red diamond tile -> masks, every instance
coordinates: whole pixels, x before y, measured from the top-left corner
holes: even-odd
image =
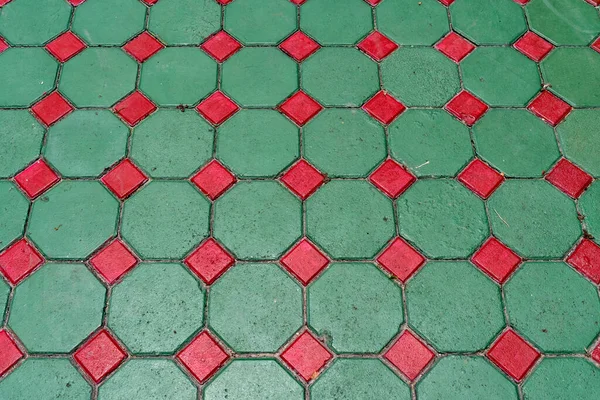
[[[554,47],[552,44],[533,32],[528,31],[520,38],[514,43],[514,47],[529,58],[534,61],[539,62],[547,56]]]
[[[1,37],[0,38],[0,53],[1,53],[10,47],[6,41]]]
[[[379,121],[384,124],[389,124],[407,108],[392,96],[384,91],[380,91],[363,105],[363,110]]]
[[[594,241],[585,238],[581,243],[580,242],[566,261],[577,270],[595,283],[600,285],[600,247]]]
[[[504,179],[503,175],[502,175],[479,159],[474,159],[458,176],[458,180],[476,194],[485,199],[489,197],[502,183]]]
[[[523,5],[527,4],[530,0],[513,0],[514,2],[518,4]]]
[[[591,44],[591,48],[600,53],[600,37],[599,37]],[[1,43],[0,46],[0,52],[2,51],[1,47]],[[1,38],[0,40],[1,42]]]
[[[125,351],[112,336],[107,330],[103,329],[92,337],[80,348],[74,354],[74,359],[97,384],[118,367],[127,356]]]
[[[112,284],[133,268],[134,268],[138,261],[134,254],[119,239],[115,239],[96,254],[90,259],[90,263],[95,270],[106,279],[109,284]]]
[[[220,31],[206,40],[201,46],[204,51],[219,62],[223,62],[239,50],[242,46],[236,39],[224,31]]]
[[[122,200],[130,195],[140,187],[148,178],[139,168],[128,159],[124,159],[106,174],[100,180],[118,197]]]
[[[282,265],[295,276],[305,285],[306,285],[329,264],[328,258],[313,244],[308,239],[304,238],[297,244],[286,254],[280,260]]]
[[[229,356],[224,350],[207,331],[203,331],[186,346],[181,352],[176,355],[181,362],[194,376],[200,383],[204,383],[209,378],[228,360]]]
[[[1,7],[7,4],[11,1],[13,0],[0,0],[0,7]]]
[[[489,108],[485,103],[467,91],[463,90],[446,104],[445,109],[461,121],[470,126],[477,122]]]
[[[221,163],[216,160],[212,160],[199,171],[191,180],[202,192],[212,200],[214,200],[220,196],[236,182],[235,176],[224,167]]]
[[[68,114],[74,109],[68,101],[58,92],[53,92],[32,106],[31,111],[37,118],[41,122],[46,126],[50,126]]]
[[[375,6],[379,4],[382,0],[365,0],[367,3],[373,6]]]
[[[452,60],[458,63],[474,50],[477,47],[469,41],[453,31],[437,43],[434,47],[439,51],[445,55]]]
[[[86,44],[77,36],[72,31],[67,31],[49,43],[45,46],[46,50],[52,54],[59,62],[65,62],[82,51],[82,50],[86,48]]]
[[[507,279],[517,268],[522,261],[520,257],[500,241],[493,237],[491,237],[482,245],[480,249],[476,251],[471,260],[474,264],[496,281],[503,284]]]
[[[136,91],[123,99],[113,107],[113,111],[127,123],[132,126],[134,126],[140,122],[157,109],[156,105],[139,91]]]
[[[600,363],[600,341],[592,351],[591,354],[592,359],[596,361],[598,363]],[[0,369],[1,370],[1,366]],[[0,373],[1,375],[1,372]]]
[[[414,248],[401,238],[394,238],[383,252],[377,258],[377,262],[390,273],[404,283],[424,264],[425,258]]]
[[[595,7],[596,7],[600,6],[600,0],[586,0],[588,3]],[[526,0],[529,1],[531,0]]]
[[[21,239],[10,246],[1,253],[0,254],[0,271],[6,278],[11,283],[15,285],[31,273],[45,261],[36,248],[25,239]]]
[[[390,362],[412,382],[432,361],[435,357],[435,353],[427,347],[421,339],[406,329],[383,356]]]
[[[567,103],[548,91],[543,91],[527,106],[528,110],[546,122],[554,126],[560,123],[568,114],[573,108]]]
[[[454,1],[455,0],[437,0],[441,3],[446,6],[450,6]]]
[[[383,192],[390,197],[395,198],[402,193],[416,181],[416,178],[402,166],[392,159],[388,159],[379,166],[369,177],[370,182]]]
[[[226,5],[232,2],[234,0],[215,0],[222,5]]]
[[[164,48],[165,46],[153,36],[146,31],[145,31],[123,46],[123,50],[132,56],[133,58],[139,62],[143,62],[145,61]]]
[[[587,173],[571,162],[564,158],[562,158],[546,176],[546,180],[547,180],[569,196],[576,199],[580,196],[587,187],[591,184],[593,180],[592,176]]]
[[[304,380],[309,381],[315,378],[327,362],[332,359],[332,355],[328,349],[308,331],[305,331],[286,348],[280,356],[286,364],[300,375]]]
[[[357,47],[376,61],[380,61],[387,57],[399,47],[397,44],[379,32],[375,30],[359,43]]]
[[[319,103],[302,91],[299,91],[279,105],[279,110],[291,119],[297,124],[301,126],[305,124],[319,113],[323,108]]]
[[[311,195],[325,182],[325,176],[305,160],[301,160],[293,166],[281,177],[281,181],[293,192],[303,200],[307,199]]]
[[[210,237],[191,253],[184,261],[187,266],[207,284],[210,285],[230,267],[234,264],[235,260],[222,246]]]
[[[60,180],[59,176],[57,175],[43,159],[39,159],[16,175],[14,179],[19,186],[32,200],[50,188]]]
[[[510,329],[501,334],[500,336],[491,347],[486,356],[502,370],[517,381],[521,380],[533,366],[540,357],[540,353],[522,338],[514,330]]]
[[[67,0],[68,2],[74,6],[77,6],[85,2],[87,0]]]
[[[151,6],[157,3],[159,1],[157,0],[143,0],[141,1],[150,6]]]
[[[216,91],[198,105],[196,109],[207,120],[214,125],[218,125],[224,122],[239,110],[239,106],[232,101],[220,91]]]
[[[285,40],[278,47],[298,62],[303,61],[315,52],[322,47],[317,42],[302,32],[301,31],[297,31]]]
[[[20,360],[24,355],[16,344],[15,342],[5,329],[1,329],[0,332],[0,377]]]

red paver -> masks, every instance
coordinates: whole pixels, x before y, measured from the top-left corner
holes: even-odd
[[[43,159],[39,159],[19,173],[15,177],[15,181],[24,192],[32,199],[36,198],[56,184],[61,179],[48,164]]]
[[[528,31],[520,38],[515,42],[514,47],[522,53],[534,61],[539,62],[545,58],[554,48],[552,44],[533,32]]]
[[[449,58],[457,63],[461,61],[476,48],[473,44],[466,39],[455,32],[450,32],[449,34],[437,43],[434,47]]]
[[[600,284],[600,247],[593,240],[585,239],[577,245],[575,249],[567,259],[568,263],[585,276],[597,284]]]
[[[375,31],[370,34],[357,45],[357,47],[372,58],[377,61],[381,61],[395,51],[399,46],[394,42],[384,35],[377,31]]]
[[[53,92],[32,106],[31,111],[45,126],[50,126],[73,111],[73,106],[58,92]]]
[[[301,31],[297,31],[285,40],[279,45],[279,48],[295,60],[299,62],[303,61],[316,52],[321,46],[314,40],[302,32]]]
[[[502,175],[479,159],[474,159],[458,176],[458,180],[475,193],[484,199],[489,197],[502,183],[505,179]]]
[[[6,330],[2,329],[0,332],[0,378],[24,356],[24,355]]]
[[[333,357],[330,351],[318,340],[309,331],[305,331],[286,348],[281,355],[282,359],[305,380],[309,381],[316,378],[319,372],[329,360]]]
[[[490,348],[486,356],[501,369],[517,381],[521,381],[540,357],[540,353],[513,330],[509,329],[500,336]]]
[[[380,91],[363,105],[362,109],[379,121],[384,124],[389,124],[403,112],[406,108],[404,105],[389,94],[383,91]]]
[[[122,200],[129,196],[148,180],[147,176],[129,159],[125,159],[120,162],[101,178],[101,180],[114,194]]]
[[[85,344],[74,353],[75,360],[94,382],[99,383],[112,372],[117,369],[127,356],[126,352],[114,338],[109,331],[103,329],[85,342]]]
[[[238,105],[221,92],[217,91],[212,94],[198,105],[196,109],[207,120],[214,125],[218,125],[224,122],[240,109]]]
[[[56,38],[46,45],[45,48],[60,62],[65,62],[81,52],[86,48],[86,43],[71,31],[67,31]]]
[[[473,263],[496,281],[500,283],[504,283],[518,267],[522,260],[517,254],[497,239],[491,236],[475,253],[471,259]]]
[[[445,107],[447,111],[466,124],[470,126],[477,122],[489,108],[489,106],[472,94],[464,90],[463,90],[450,101]]]
[[[116,239],[103,248],[90,259],[90,263],[95,270],[110,284],[114,284],[118,280],[137,265],[138,261],[133,252],[120,240]]]
[[[391,363],[403,374],[411,381],[415,380],[420,373],[432,362],[435,357],[435,353],[426,346],[422,340],[410,331],[405,330],[396,341],[383,356]]]
[[[573,108],[567,103],[548,91],[542,91],[527,107],[531,112],[546,122],[554,126],[558,125],[569,113]]]
[[[394,160],[388,159],[383,163],[369,176],[369,180],[379,189],[392,198],[396,198],[412,185],[416,180],[416,178],[402,166]]]
[[[35,247],[26,239],[21,239],[19,240],[0,253],[0,271],[8,281],[15,285],[19,283],[23,279],[29,275],[39,266],[44,262],[44,259]]]
[[[207,284],[211,284],[229,268],[234,264],[235,260],[230,253],[226,250],[217,242],[210,237],[191,253],[185,260],[185,264]]]
[[[207,39],[201,46],[204,51],[219,62],[223,62],[237,52],[242,46],[239,42],[225,31],[219,31],[219,32]]]
[[[135,91],[135,92],[123,99],[114,107],[113,111],[127,123],[132,126],[135,126],[149,115],[157,109],[156,105],[139,91]]]
[[[235,176],[224,167],[221,163],[216,160],[212,160],[199,171],[191,180],[200,190],[212,200],[214,200],[220,196],[236,182]]]
[[[325,176],[309,163],[305,160],[301,160],[289,169],[289,170],[285,172],[281,178],[281,180],[288,188],[302,199],[305,200],[317,190],[325,181]]]
[[[281,264],[305,285],[306,285],[326,267],[329,263],[329,259],[311,242],[304,237],[300,242],[295,245],[290,251],[281,258]]]
[[[297,124],[301,126],[305,124],[317,115],[323,108],[320,104],[304,92],[302,91],[298,91],[279,106],[279,110]]]
[[[222,346],[216,342],[216,341],[208,331],[203,331],[188,345],[176,356],[181,362],[200,383],[204,383],[210,377],[228,360],[229,356],[224,350]]]
[[[395,277],[404,283],[424,264],[425,258],[414,248],[404,240],[401,238],[395,238],[377,258],[377,262]]]
[[[573,198],[578,198],[588,186],[592,183],[593,179],[591,175],[590,175],[574,164],[566,159],[561,159],[546,176],[546,179],[562,191]]]
[[[123,46],[123,50],[130,54],[133,58],[139,62],[143,62],[147,60],[165,47],[159,40],[146,31],[145,31]]]

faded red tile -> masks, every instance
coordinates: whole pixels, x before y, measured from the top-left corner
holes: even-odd
[[[143,62],[150,58],[165,47],[160,41],[146,31],[145,31],[123,46],[123,50],[126,52],[139,62]]]
[[[578,271],[582,274],[587,277],[595,283],[600,285],[600,247],[593,241],[588,239],[584,239],[577,246],[570,256],[565,260]]]
[[[31,107],[31,111],[37,118],[41,122],[46,126],[50,126],[68,114],[72,112],[74,108],[71,105],[59,92],[55,91],[38,102]]]
[[[389,124],[404,111],[406,110],[406,107],[392,96],[384,91],[380,91],[362,106],[363,110],[379,121],[384,124]]]
[[[157,3],[160,0],[143,0],[141,1],[150,6],[151,6]]]
[[[149,178],[134,164],[128,159],[124,159],[100,179],[117,197],[122,200],[130,195],[138,189]]]
[[[140,92],[136,91],[123,99],[113,107],[113,111],[127,123],[131,126],[134,126],[140,122],[157,109],[156,105]]]
[[[223,62],[237,52],[242,46],[239,42],[225,31],[220,31],[207,39],[200,47],[209,55],[219,62]]]
[[[416,180],[416,178],[402,166],[392,159],[388,159],[379,166],[369,177],[370,182],[387,195],[392,198],[396,198],[412,185]]]
[[[225,364],[229,356],[224,350],[207,331],[203,331],[186,346],[182,351],[177,354],[177,357],[181,362],[194,376],[200,383],[204,383],[209,378],[220,368]]]
[[[452,31],[445,37],[437,43],[434,47],[449,58],[457,63],[461,61],[477,47],[472,43],[455,32]]]
[[[311,195],[325,182],[325,176],[308,162],[302,159],[282,175],[281,181],[293,192],[303,200],[307,199]]]
[[[236,182],[235,176],[224,167],[221,163],[216,160],[212,160],[199,171],[191,180],[202,192],[212,200],[214,200],[220,196]]]
[[[526,5],[530,0],[512,0],[518,4],[522,5]]]
[[[58,175],[53,170],[43,159],[39,159],[19,173],[14,177],[15,181],[23,191],[27,194],[30,199],[34,199],[57,183],[60,179]]]
[[[503,175],[499,173],[479,159],[474,159],[458,176],[458,180],[476,194],[485,199],[489,197],[502,183],[504,179]]]
[[[534,114],[546,122],[554,126],[558,125],[569,113],[573,109],[570,105],[550,92],[548,91],[543,91],[528,105],[527,109]]]
[[[86,44],[77,36],[72,31],[67,31],[53,40],[45,46],[46,50],[52,54],[59,62],[65,62],[79,53],[86,48]]]
[[[215,0],[222,5],[226,5],[232,2],[234,0]],[[158,0],[154,0],[156,1]]]
[[[446,6],[450,6],[454,1],[455,0],[437,0],[441,3]]]
[[[24,355],[16,344],[15,342],[5,329],[0,329],[0,378],[24,356]]]
[[[291,57],[298,62],[301,62],[317,51],[321,46],[314,40],[302,32],[301,31],[297,31],[282,42],[279,46],[279,48]]]
[[[471,259],[474,264],[496,281],[500,283],[504,283],[518,267],[522,260],[518,255],[505,245],[494,237],[490,237],[475,253]]]
[[[92,337],[80,348],[74,354],[74,358],[86,373],[92,378],[95,383],[99,383],[119,366],[128,355],[125,351],[107,330],[103,329]]]
[[[461,121],[470,126],[476,123],[485,113],[489,108],[489,106],[475,96],[468,92],[463,90],[446,104],[445,109]]]
[[[600,37],[598,37],[590,46],[591,48],[600,53]],[[1,43],[0,46],[0,52],[2,51],[1,48]]]
[[[216,91],[200,103],[196,108],[199,113],[207,120],[214,125],[218,125],[224,122],[239,110],[239,106],[221,92],[220,91]]]
[[[74,6],[77,6],[82,4],[87,0],[67,0],[68,2]]]
[[[600,363],[600,341],[591,352],[591,358],[597,362],[598,363]],[[1,366],[0,368],[1,370]]]
[[[319,372],[332,357],[332,355],[328,349],[308,331],[305,331],[289,346],[285,349],[281,355],[282,360],[301,376],[305,381],[309,381],[315,378]]]
[[[591,184],[593,180],[592,176],[568,160],[563,158],[553,168],[546,176],[546,180],[571,197],[577,199],[587,187]]]
[[[554,47],[552,44],[533,32],[532,31],[528,31],[520,38],[515,42],[513,46],[522,53],[534,61],[539,62],[547,56]]]
[[[435,358],[435,353],[426,346],[422,340],[410,331],[405,330],[396,341],[383,356],[390,362],[412,382]]]
[[[420,253],[404,240],[398,237],[391,241],[391,242],[382,253],[378,256],[376,261],[386,270],[403,283],[404,283],[424,264],[426,260]]]
[[[298,91],[293,95],[277,107],[280,111],[291,119],[297,124],[301,126],[305,124],[318,114],[323,108],[319,103],[302,91]]]
[[[113,284],[125,274],[136,266],[138,261],[134,254],[125,246],[121,240],[115,239],[96,254],[90,259],[90,264],[109,284]]]
[[[379,4],[382,0],[365,0],[367,3],[373,6],[375,6]]]
[[[230,253],[225,250],[220,244],[213,239],[209,238],[193,251],[184,261],[187,266],[208,285],[212,284],[219,277],[234,264],[235,260]]]
[[[0,272],[5,276],[8,281],[14,285],[18,284],[23,279],[29,275],[39,266],[45,261],[42,256],[38,251],[27,239],[23,238],[11,245],[0,254]]]
[[[357,47],[376,61],[380,61],[387,57],[399,47],[396,43],[384,35],[377,31],[375,31],[370,34],[357,45]]]
[[[6,41],[0,36],[0,53],[1,53],[10,47]]]
[[[502,370],[517,381],[521,381],[527,373],[533,366],[540,357],[540,353],[513,330],[509,329],[500,335],[500,336],[491,347],[487,353],[487,357]]]
[[[295,276],[305,285],[306,285],[329,264],[329,260],[316,246],[307,239],[305,237],[298,243],[286,254],[280,260],[282,265]]]

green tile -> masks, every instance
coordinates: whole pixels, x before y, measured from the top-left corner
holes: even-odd
[[[588,232],[600,240],[600,181],[596,180],[579,199],[579,206],[581,211],[585,218],[584,220]]]
[[[291,2],[278,0],[265,0],[258,2],[251,0],[237,0],[225,8],[224,15],[224,29],[243,43],[247,45],[258,44],[277,44],[292,33],[296,29],[297,9]]]
[[[308,3],[303,5],[300,9],[300,26],[303,31],[317,40],[319,43],[327,45],[332,44],[355,44],[373,29],[372,9],[362,0],[312,0]]]
[[[15,400],[45,399],[86,400],[90,398],[92,390],[90,386],[70,362],[66,359],[28,359],[4,380],[0,382],[0,398]]]
[[[573,201],[546,181],[522,180],[508,180],[492,196],[488,202],[492,231],[497,237],[512,249],[526,257],[539,259],[560,258],[570,249],[581,234],[581,228]]]
[[[176,365],[172,360],[160,359],[134,359],[127,362],[99,388],[98,399],[103,400],[146,399],[164,399],[197,400],[197,389],[187,377]]]
[[[178,110],[160,109],[135,127],[132,138],[131,151],[130,155],[136,164],[142,168],[151,176],[156,178],[173,177],[184,178],[189,176],[212,157],[214,130],[208,123],[195,112],[188,110],[184,113]]]
[[[320,50],[302,64],[302,85],[306,92],[322,104],[329,106],[360,106],[379,89],[379,80],[377,64],[364,54],[355,48],[343,47],[328,47]]]
[[[184,47],[182,48],[166,48],[143,64],[140,82],[140,89],[159,105],[174,106],[181,104],[190,105],[198,102],[216,89],[217,85],[217,63],[205,53],[196,47]]]
[[[600,374],[597,367],[587,360],[580,358],[544,358],[540,364],[523,386],[524,398],[527,400],[544,400],[548,399],[563,400],[573,399],[584,400],[593,400],[600,397]]]
[[[382,33],[401,45],[424,45],[431,46],[449,31],[449,25],[447,11],[445,7],[437,0],[424,0],[417,2],[410,0],[385,1],[376,8],[376,15],[378,28]]]
[[[392,398],[398,400],[407,400],[411,398],[410,389],[403,381],[379,360],[373,359],[337,359],[333,364],[318,380],[311,388],[311,400],[329,400],[346,399],[359,400]]]
[[[28,235],[44,254],[50,258],[65,259],[84,259],[94,250],[116,233],[116,227],[118,211],[118,202],[98,181],[64,181],[43,195],[34,202],[28,229]]]
[[[327,174],[331,177],[365,177],[386,158],[386,137],[382,126],[363,112],[351,109],[327,109],[321,113],[304,128],[303,133],[304,156],[322,172]]]
[[[506,109],[492,109],[484,115],[482,119],[473,127],[473,136],[478,155],[509,177],[542,177],[560,157],[558,146],[552,127],[526,110]]]
[[[93,274],[82,264],[60,264],[48,263],[20,284],[16,289],[12,303],[9,324],[29,352],[53,352],[68,353],[100,326],[102,319],[106,290]]]
[[[241,177],[267,177],[276,175],[298,158],[300,153],[299,130],[293,123],[278,112],[273,110],[242,110],[236,114],[218,129],[217,146],[217,157],[237,175]]]
[[[142,258],[153,259],[180,259],[205,238],[208,234],[209,212],[210,202],[188,183],[180,181],[153,181],[135,194],[125,202],[123,213],[122,234],[125,239],[137,252]]]
[[[215,202],[213,234],[219,240],[240,259],[278,259],[301,235],[301,202],[285,188],[273,181],[247,181],[239,183]]]
[[[560,143],[566,157],[570,160],[578,164],[588,172],[596,177],[600,177],[600,158],[597,156],[600,151],[600,110],[584,110],[578,109],[572,111],[568,116],[556,129]]]
[[[232,56],[223,66],[221,87],[223,91],[232,96],[234,100],[244,106],[274,107],[298,89],[298,77],[297,64],[289,57],[277,48],[256,47],[254,48],[244,48]]]
[[[181,344],[202,326],[203,321],[204,293],[198,282],[182,264],[148,264],[142,263],[121,282],[113,288],[108,313],[108,325],[133,354],[173,354]]]
[[[87,0],[77,8],[76,7],[73,21],[72,30],[89,44],[94,45],[121,45],[128,40],[144,29],[146,11],[146,7],[138,0]]]
[[[306,214],[307,234],[323,248],[331,257],[339,259],[365,259],[374,257],[390,239],[395,233],[392,201],[369,183],[364,181],[330,181],[306,201]]]
[[[151,7],[148,27],[151,32],[157,35],[163,41],[169,45],[194,44],[198,44],[220,28],[221,8],[216,1],[206,0],[199,1],[195,0],[170,0],[158,2]]]
[[[44,153],[45,158],[65,177],[96,177],[125,155],[129,130],[113,113],[107,110],[77,110],[50,128]]]
[[[441,107],[451,99],[460,89],[460,83],[457,65],[441,53],[433,48],[421,48],[402,47],[396,51],[382,62],[382,74],[383,86],[407,106],[430,106]]]
[[[0,54],[0,70],[3,72],[0,76],[0,87],[2,87],[2,91],[0,91],[0,107],[28,107],[44,94],[53,88],[58,66],[57,62],[42,48],[9,48]],[[0,15],[4,15],[3,11]]]
[[[453,177],[461,170],[473,156],[473,152],[468,128],[443,110],[422,110],[410,109],[405,112],[395,121],[390,126],[388,130],[391,154],[397,160],[408,167],[416,176],[442,176]]]
[[[137,63],[120,48],[88,48],[64,64],[60,80],[59,89],[67,97],[78,107],[110,107],[134,89],[137,72]]]
[[[373,265],[369,263],[334,263],[309,287],[307,304],[308,308],[308,322],[318,335],[325,337],[330,347],[338,353],[379,353],[386,344],[398,333],[400,326],[404,322],[401,288]]]
[[[0,250],[4,249],[15,239],[22,236],[29,207],[29,201],[11,181],[0,181]]]
[[[10,291],[10,286],[2,280],[0,280],[0,318],[4,318],[7,302],[8,304],[8,298]]]
[[[0,177],[8,177],[16,173],[25,167],[32,161],[39,156],[44,134],[44,129],[27,110],[0,110]]]
[[[483,201],[459,183],[453,180],[445,179],[425,180],[418,181],[405,192],[397,201],[397,209],[399,221],[400,234],[415,244],[426,254],[432,258],[467,258],[483,241],[489,234],[488,224]]]
[[[540,78],[537,66],[534,62],[513,48],[505,47],[479,47],[461,63],[463,75],[464,87],[491,106],[506,106],[525,107],[541,88]]]
[[[469,356],[447,356],[440,360],[433,368],[418,384],[416,388],[418,399],[423,400],[436,400],[440,399],[449,400],[475,399],[498,400],[518,400],[517,387],[507,379],[502,373],[487,362],[483,357]]]
[[[246,360],[242,359],[234,361],[211,382],[204,389],[204,400],[226,400],[267,399],[280,400],[299,400],[304,399],[304,391],[301,385],[296,381],[274,360]]]
[[[14,45],[41,45],[53,38],[63,31],[67,29],[71,11],[71,7],[63,0],[46,0],[42,2],[35,0],[20,0],[10,2],[3,7],[0,13],[0,36],[2,36]]]

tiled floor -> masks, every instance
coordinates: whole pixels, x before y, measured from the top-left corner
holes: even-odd
[[[600,389],[600,0],[567,0],[0,0],[0,400],[101,399],[312,400],[447,399],[598,400]]]

